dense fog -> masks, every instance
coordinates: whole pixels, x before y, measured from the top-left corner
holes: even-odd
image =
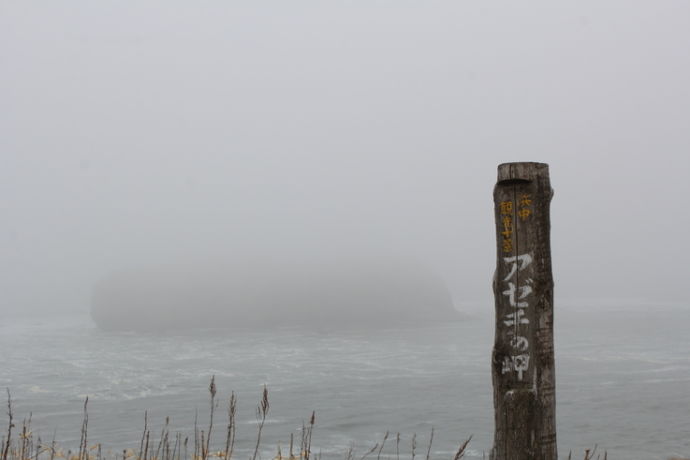
[[[404,456],[418,439],[417,456],[454,459],[460,442],[474,435],[465,459],[485,459],[494,441],[494,404],[514,395],[512,387],[496,398],[492,378],[513,379],[522,396],[557,399],[555,418],[562,458],[572,449],[574,459],[596,443],[612,457],[633,460],[689,458],[690,296],[687,289],[690,174],[690,3],[683,1],[610,0],[506,2],[375,0],[359,1],[3,0],[0,7],[0,385],[11,393],[15,430],[0,417],[4,446],[21,445],[7,459],[80,457],[112,459],[141,457],[145,409],[153,447],[165,422],[172,432],[203,439],[209,413],[209,382],[214,375],[219,403],[211,449],[223,449],[225,405],[232,390],[239,396],[237,458],[273,458],[316,410],[315,459],[359,458],[387,438],[369,458],[393,459],[399,432]],[[519,161],[548,162],[554,194],[551,210],[555,318],[552,322],[542,252],[528,271],[520,272],[517,250],[500,299],[514,308],[495,322],[492,280],[497,255],[493,194],[498,164]],[[267,384],[272,404],[260,450],[257,436],[256,399]],[[52,436],[61,450],[24,455],[26,445]],[[82,409],[88,396],[90,413],[88,445]],[[547,293],[528,305],[533,286]],[[530,437],[556,445],[552,433]],[[34,424],[21,432],[23,416]]]
[[[487,5],[468,2],[286,2],[256,3],[151,1],[134,3],[74,1],[64,2],[2,2],[0,18],[0,162],[0,200],[2,211],[0,286],[3,313],[88,311],[93,286],[115,272],[159,264],[182,264],[190,258],[232,261],[235,253],[295,252],[309,258],[319,254],[346,254],[353,248],[399,254],[419,262],[445,280],[458,310],[490,308],[495,249],[491,193],[498,163],[509,161],[549,162],[555,195],[552,208],[554,269],[558,300],[618,299],[686,302],[687,205],[689,160],[690,74],[686,50],[690,37],[690,7],[684,2],[584,2]]]

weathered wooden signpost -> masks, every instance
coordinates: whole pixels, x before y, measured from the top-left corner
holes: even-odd
[[[547,164],[523,162],[498,165],[498,179],[494,192],[497,245],[497,265],[493,285],[496,315],[495,341],[492,357],[492,372],[494,392],[495,431],[492,460],[557,460],[555,418],[555,383],[553,341],[553,283],[550,248],[550,222],[549,211],[552,195]]]

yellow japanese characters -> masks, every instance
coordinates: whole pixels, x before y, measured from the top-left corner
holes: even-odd
[[[504,201],[499,204],[500,210],[501,220],[503,228],[501,235],[503,235],[502,246],[504,253],[511,253],[513,250],[513,201]]]

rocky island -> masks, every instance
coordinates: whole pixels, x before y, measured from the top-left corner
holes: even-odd
[[[383,327],[455,320],[460,315],[453,305],[451,295],[442,280],[426,271],[397,263],[364,262],[357,264],[335,261],[331,263],[295,262],[291,263],[255,262],[229,263],[207,267],[163,268],[122,272],[104,279],[94,288],[91,313],[96,325],[105,330],[158,331],[203,328],[231,328],[254,329],[286,326],[325,329],[355,327]]]

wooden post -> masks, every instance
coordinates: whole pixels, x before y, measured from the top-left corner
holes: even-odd
[[[494,192],[497,245],[497,266],[493,283],[496,315],[495,340],[492,358],[492,373],[494,392],[495,424],[494,444],[491,455],[492,460],[557,460],[555,417],[555,383],[553,341],[553,280],[551,266],[549,209],[552,195],[547,164],[524,162],[498,165],[498,179]]]

